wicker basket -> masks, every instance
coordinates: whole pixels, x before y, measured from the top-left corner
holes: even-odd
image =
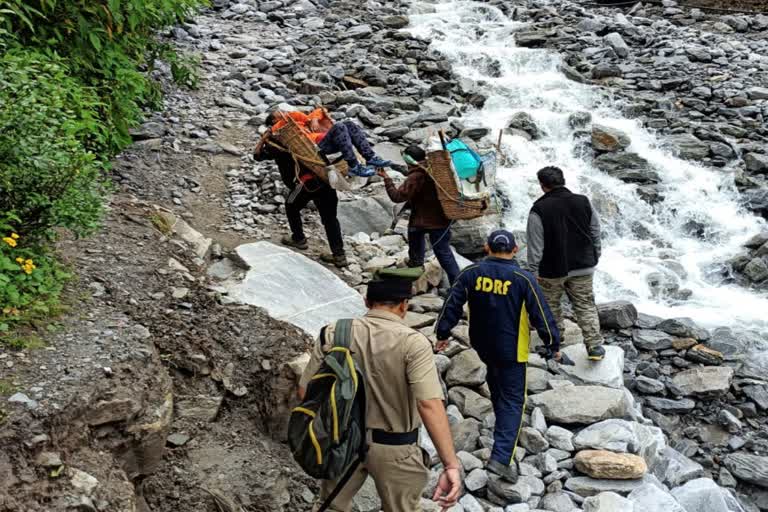
[[[427,154],[429,173],[436,183],[438,191],[438,197],[447,218],[451,220],[462,220],[478,218],[485,215],[490,203],[490,195],[481,198],[463,198],[457,185],[455,172],[452,167],[450,153],[446,151],[434,151]]]
[[[300,127],[297,122],[287,115],[281,118],[287,123],[273,134],[275,139],[291,152],[301,165],[315,173],[318,177],[327,182],[328,180],[327,166],[316,145],[309,139],[304,131]],[[343,159],[337,163],[333,165],[341,175],[347,176],[348,165]]]

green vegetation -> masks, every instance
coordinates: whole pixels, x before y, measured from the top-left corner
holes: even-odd
[[[198,79],[195,57],[177,55],[170,47],[155,40],[155,31],[181,21],[206,0],[0,0],[0,206],[0,343],[9,341],[11,327],[50,314],[69,275],[52,257],[51,243],[62,228],[82,237],[97,228],[110,187],[107,175],[109,159],[131,142],[129,130],[140,122],[143,108],[159,106],[160,86],[150,78],[157,59],[169,62],[174,79],[183,86],[196,87]]]

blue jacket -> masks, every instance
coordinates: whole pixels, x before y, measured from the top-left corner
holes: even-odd
[[[461,317],[464,304],[469,302],[470,318],[469,332],[471,343],[484,363],[497,365],[528,361],[530,336],[530,325],[534,326],[545,344],[554,352],[559,351],[560,335],[550,309],[534,276],[520,268],[515,261],[490,257],[464,269],[454,284],[437,323],[436,332],[438,340],[447,339]]]

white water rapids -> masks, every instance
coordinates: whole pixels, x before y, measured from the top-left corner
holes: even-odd
[[[468,127],[487,127],[497,134],[517,111],[529,112],[545,136],[530,143],[519,136],[505,135],[502,145],[511,162],[497,169],[498,184],[513,203],[504,220],[508,228],[524,230],[531,203],[541,195],[535,172],[545,165],[556,165],[564,169],[568,187],[591,198],[600,211],[603,228],[603,253],[596,276],[598,302],[623,299],[632,301],[641,312],[666,317],[689,317],[707,327],[728,326],[768,332],[768,297],[737,285],[721,284],[719,274],[712,271],[742,250],[742,244],[765,227],[765,221],[740,208],[732,174],[679,159],[659,147],[659,140],[637,122],[623,117],[614,103],[597,88],[570,81],[558,70],[559,56],[554,52],[515,47],[512,34],[526,25],[511,20],[495,7],[473,1],[414,2],[408,31],[431,41],[431,47],[447,57],[459,77],[473,82],[473,89],[488,96],[485,106],[461,118]],[[636,185],[624,183],[596,169],[573,150],[578,145],[567,119],[573,112],[590,112],[594,122],[619,129],[630,136],[633,144],[627,149],[647,159],[660,176],[664,201],[654,209],[636,195]],[[648,275],[661,273],[691,292],[687,299],[657,292],[648,283]],[[691,221],[705,226],[705,239],[689,233]],[[498,62],[492,76],[487,73],[487,62]]]

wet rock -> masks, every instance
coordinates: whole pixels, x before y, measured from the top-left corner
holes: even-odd
[[[693,135],[689,134],[679,134],[670,136],[666,139],[675,149],[678,155],[683,159],[696,160],[700,160],[709,156],[709,145],[699,139]]]
[[[604,346],[605,352],[605,358],[598,365],[588,359],[585,346],[581,344],[565,347],[562,351],[574,362],[575,366],[559,365],[560,373],[576,384],[597,385],[605,386],[619,389],[623,388],[624,352],[621,348],[612,346]]]
[[[605,153],[595,158],[594,163],[597,168],[610,175],[625,182],[632,183],[647,184],[658,183],[661,181],[658,173],[652,170],[649,162],[635,153],[623,152],[618,153]]]
[[[529,31],[519,32],[515,34],[515,42],[518,47],[537,48],[544,46],[549,38],[553,37],[556,33],[553,31],[548,31],[543,30],[539,31]]]
[[[586,498],[582,506],[584,512],[635,512],[635,508],[633,502],[613,492],[605,492],[594,496]]]
[[[526,133],[534,140],[540,138],[541,132],[531,116],[531,115],[525,112],[516,112],[506,127],[509,129],[515,129]]]
[[[674,376],[672,380],[676,387],[682,391],[685,396],[705,396],[713,394],[722,394],[728,391],[734,372],[732,368],[728,367],[705,367],[703,368],[696,368],[680,372]]]
[[[754,385],[752,386],[748,386],[743,389],[743,391],[747,397],[754,401],[758,408],[764,411],[768,409],[768,386],[762,385]]]
[[[634,504],[635,511],[650,512],[686,512],[686,510],[675,500],[673,496],[664,490],[657,486],[652,484],[645,484],[640,487],[632,491],[627,497],[630,502]]]
[[[632,340],[635,347],[641,350],[656,351],[664,350],[672,347],[672,337],[666,333],[656,330],[640,329],[634,331],[632,335]]]
[[[685,356],[687,360],[707,365],[721,365],[724,361],[724,355],[720,352],[701,344],[697,344],[689,348],[689,349]]]
[[[737,370],[736,375],[743,377],[761,380],[765,380],[768,373],[768,352],[761,350],[749,352],[744,359],[741,367]]]
[[[684,484],[692,480],[703,476],[704,472],[704,468],[698,463],[690,459],[678,451],[670,447],[666,447],[663,451],[658,461],[652,468],[653,474],[662,482],[671,487],[676,487]]]
[[[638,319],[638,313],[634,305],[627,301],[614,301],[612,302],[599,304],[597,307],[601,328],[608,329],[624,329],[632,327]]]
[[[395,15],[391,16],[387,16],[382,19],[382,23],[389,28],[398,29],[406,27],[409,23],[408,17],[403,15]]]
[[[738,479],[764,488],[768,488],[768,457],[762,456],[752,455],[744,453],[734,453],[726,456],[724,460],[724,464],[733,475]]]
[[[591,424],[604,419],[613,418],[622,418],[629,413],[630,404],[624,391],[600,386],[573,386],[556,390],[552,390],[529,397],[532,406],[541,408],[548,422],[566,424]],[[585,401],[584,396],[589,396],[591,400]]]
[[[472,387],[479,386],[485,383],[487,371],[485,364],[480,359],[476,352],[470,349],[462,352],[452,358],[452,363],[446,375],[445,381],[449,387],[458,386],[467,386]]]
[[[742,272],[753,282],[758,283],[768,279],[768,262],[765,257],[756,257],[751,259]]]
[[[703,341],[709,340],[709,333],[695,324],[690,318],[675,318],[662,321],[656,328],[657,329],[671,335],[684,338],[692,338]]]
[[[592,145],[595,150],[601,151],[614,152],[627,148],[631,143],[631,139],[623,132],[617,129],[602,125],[597,124],[593,124],[592,129]]]
[[[768,173],[768,155],[759,154],[755,153],[748,153],[744,156],[744,160],[746,167],[747,171],[754,173],[761,173],[763,174]]]
[[[568,118],[568,123],[570,127],[575,129],[580,128],[586,127],[591,122],[592,118],[591,113],[587,112],[575,112],[570,114]]]

